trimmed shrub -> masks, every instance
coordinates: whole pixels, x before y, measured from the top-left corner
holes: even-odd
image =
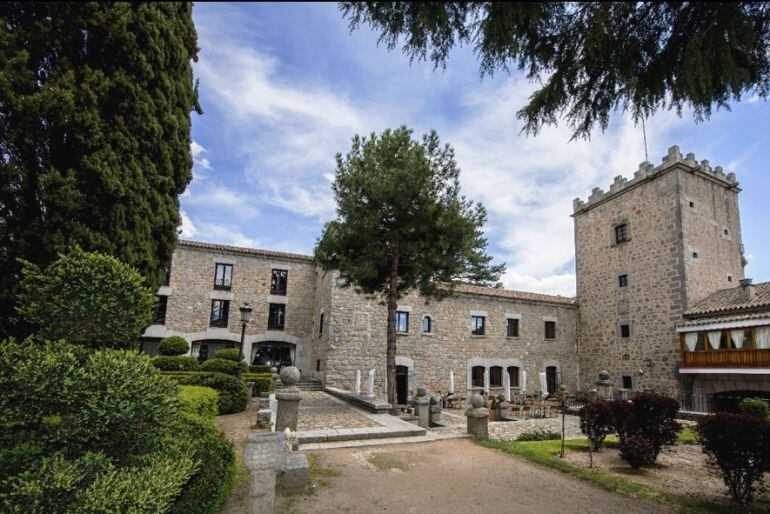
[[[39,335],[48,339],[63,339],[69,342],[96,348],[113,348],[134,349],[141,333],[150,324],[156,297],[144,284],[144,279],[137,270],[113,257],[99,253],[88,253],[75,246],[44,269],[22,260],[23,267],[18,298],[18,312],[29,322],[39,328]]]
[[[189,356],[173,356],[159,355],[151,359],[152,364],[158,369],[164,371],[197,371],[201,367],[198,361],[195,357]]]
[[[683,428],[675,419],[680,407],[679,401],[672,398],[653,393],[640,393],[631,398],[631,416],[626,425],[627,436],[639,435],[647,439],[652,445],[654,449],[654,463],[663,447],[676,444],[678,435]]]
[[[719,470],[732,498],[737,501],[749,503],[752,499],[755,485],[761,482],[764,472],[770,468],[770,422],[755,416],[721,413],[700,418],[697,427],[698,438],[710,465]]]
[[[248,370],[252,373],[265,373],[272,374],[272,366],[266,365],[251,365]]]
[[[263,392],[271,392],[275,390],[275,382],[271,374],[242,373],[242,379],[246,382],[254,382],[254,386],[252,392],[253,396],[259,396]]]
[[[633,407],[630,401],[626,400],[614,400],[608,402],[608,404],[612,413],[612,424],[621,444],[626,440],[629,435],[633,410]]]
[[[538,429],[532,431],[524,432],[519,435],[516,440],[519,441],[536,441],[553,440],[557,440],[561,439],[561,434],[557,432]]]
[[[186,340],[179,336],[170,336],[161,340],[158,347],[158,354],[165,356],[176,356],[185,355],[189,350],[189,346]]]
[[[187,385],[185,386],[179,386],[179,394],[182,411],[208,419],[212,419],[217,415],[218,407],[218,395],[217,391],[208,387]]]
[[[220,358],[213,358],[203,362],[200,367],[201,371],[225,373],[231,375],[235,375],[238,363],[234,361]]]
[[[620,445],[620,454],[621,458],[627,461],[631,467],[635,469],[652,464],[655,460],[655,448],[649,440],[642,436],[638,435],[634,435],[626,438]]]
[[[239,354],[239,348],[223,348],[216,351],[213,356],[216,359],[223,359],[238,362]]]
[[[183,414],[179,432],[191,449],[187,452],[200,464],[197,471],[183,487],[181,492],[169,512],[177,514],[214,514],[219,512],[229,496],[234,482],[236,461],[233,445],[214,425],[212,421],[190,414]]]
[[[770,416],[770,408],[767,401],[761,398],[744,398],[739,405],[739,410],[741,414],[758,417],[762,419],[768,419]]]
[[[607,402],[599,400],[590,403],[581,408],[579,412],[581,431],[588,437],[592,451],[599,451],[604,440],[607,435],[613,432],[612,417],[612,412]]]
[[[207,373],[192,373],[181,376],[175,377],[180,385],[195,385],[213,388],[218,392],[218,415],[227,414],[244,411],[249,401],[248,392],[244,382],[230,375],[214,372]]]

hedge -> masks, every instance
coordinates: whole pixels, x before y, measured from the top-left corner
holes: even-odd
[[[224,373],[235,376],[238,363],[234,361],[220,358],[213,358],[203,362],[200,369],[203,371]]]
[[[223,359],[238,362],[239,358],[239,353],[240,353],[239,349],[235,348],[223,348],[216,351],[213,356],[216,359]]]
[[[739,405],[739,409],[741,414],[758,417],[762,419],[768,419],[770,416],[770,407],[767,402],[767,401],[761,398],[744,398]]]
[[[185,355],[189,350],[189,346],[186,340],[179,336],[170,336],[161,340],[158,347],[159,354],[163,356],[176,356]]]
[[[216,390],[219,394],[218,399],[218,415],[227,414],[244,411],[249,401],[248,392],[244,382],[230,375],[214,372],[184,372],[182,373],[175,373],[171,376],[181,385],[193,385],[209,387]]]
[[[254,386],[252,392],[252,396],[259,396],[260,393],[265,392],[271,392],[275,390],[275,383],[271,374],[259,373],[242,373],[242,379],[246,382],[254,382]]]
[[[164,371],[197,371],[200,367],[200,365],[195,357],[187,356],[175,356],[159,355],[151,359],[152,364],[157,368]]]
[[[266,365],[251,365],[248,370],[252,373],[267,373],[272,374],[272,366]]]
[[[180,397],[180,401],[183,411],[212,420],[217,414],[218,406],[218,392],[210,387],[187,385],[179,387]]]

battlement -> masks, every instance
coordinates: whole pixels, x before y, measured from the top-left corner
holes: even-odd
[[[620,175],[616,176],[608,191],[595,187],[586,201],[576,198],[572,201],[574,214],[584,211],[638,184],[651,179],[677,164],[687,166],[692,173],[699,172],[721,183],[728,188],[734,188],[739,186],[734,172],[726,174],[721,166],[711,167],[708,160],[697,161],[693,153],[689,153],[683,157],[677,145],[669,147],[667,155],[662,158],[662,163],[655,167],[647,161],[641,163],[631,180]]]

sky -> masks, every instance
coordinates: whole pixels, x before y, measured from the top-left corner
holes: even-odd
[[[622,112],[616,113],[607,131],[595,130],[590,139],[570,142],[571,132],[566,124],[544,129],[537,137],[525,136],[515,115],[537,86],[516,73],[480,77],[478,60],[469,47],[453,50],[444,69],[435,69],[431,63],[412,62],[398,49],[391,51],[376,42],[378,35],[365,27],[352,33],[335,4],[253,4],[195,3],[194,18],[199,37],[200,57],[194,67],[204,114],[192,114],[193,180],[181,199],[183,239],[311,254],[324,224],[336,215],[332,187],[336,154],[349,151],[351,138],[407,124],[417,137],[433,129],[455,149],[463,194],[487,207],[488,252],[507,268],[501,280],[507,288],[553,294],[575,295],[572,199],[586,199],[595,185],[607,190],[616,174],[631,178],[645,155],[642,129]],[[740,184],[740,216],[747,259],[746,275],[756,282],[770,281],[770,241],[767,221],[770,180],[770,104],[751,94],[728,110],[719,110],[706,122],[696,123],[690,113],[659,112],[646,122],[649,161],[657,166],[670,145],[736,173]]]

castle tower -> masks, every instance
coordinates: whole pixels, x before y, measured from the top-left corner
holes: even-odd
[[[616,387],[638,390],[649,388],[668,394],[680,392],[680,339],[675,328],[689,308],[716,290],[735,287],[743,277],[743,260],[738,205],[739,188],[734,173],[725,175],[721,167],[711,168],[708,161],[697,162],[692,153],[684,157],[674,145],[658,167],[644,161],[630,180],[617,175],[608,192],[595,187],[587,201],[574,199],[577,293],[580,309],[579,349],[582,388],[591,388],[601,370],[607,370]]]

